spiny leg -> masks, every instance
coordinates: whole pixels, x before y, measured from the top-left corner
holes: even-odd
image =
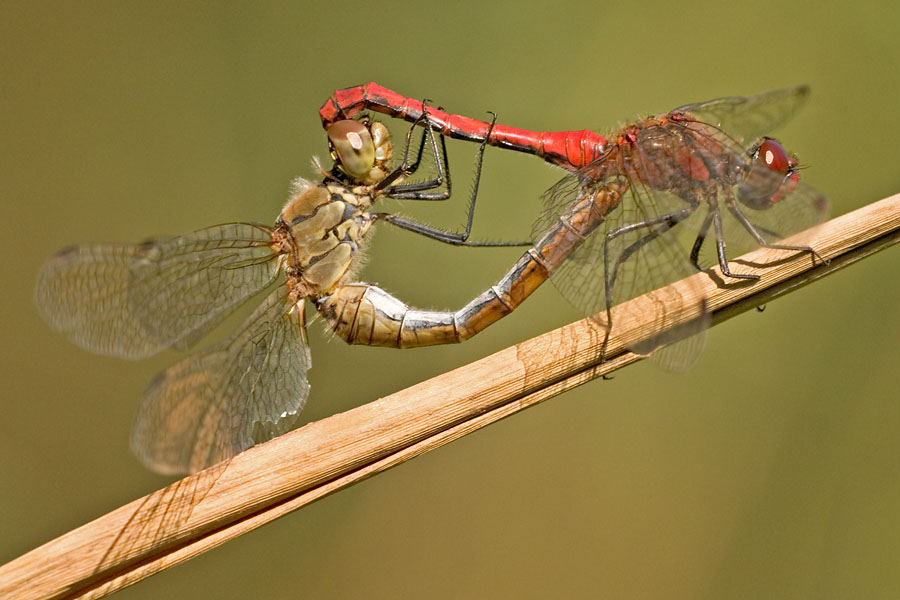
[[[428,136],[431,131],[430,127],[425,127],[425,133],[422,138],[415,162],[409,164],[409,153],[412,142],[412,135],[417,126],[427,119],[427,110],[415,120],[407,132],[405,138],[403,158],[400,165],[389,173],[376,185],[375,189],[391,196],[390,190],[397,190],[397,194],[403,194],[405,190],[409,190],[411,186],[417,190],[433,189],[442,185],[445,173],[442,169],[442,162],[433,135]],[[426,137],[431,141],[432,151],[434,155],[438,176],[428,181],[406,186],[392,186],[393,182],[416,172],[420,166],[421,158]],[[436,199],[445,199],[450,196],[448,192],[446,197]]]
[[[712,222],[713,216],[711,212],[708,212],[700,228],[697,236],[695,239],[690,255],[690,262],[699,270],[703,270],[699,262],[699,254],[707,235]]]
[[[386,195],[398,199],[437,201],[447,200],[452,194],[452,182],[450,176],[449,160],[446,148],[445,135],[439,134],[441,147],[439,151],[433,131],[427,123],[428,117],[426,99],[423,103],[423,114],[413,125],[407,133],[403,161],[401,167],[405,177],[417,171],[420,165],[426,139],[430,141],[431,148],[437,176],[427,181],[395,185],[385,189]],[[424,120],[426,124],[419,145],[416,160],[413,164],[408,165],[408,156],[412,133],[416,126]],[[446,189],[438,192],[426,192],[440,187],[446,182]],[[384,189],[382,185],[378,189]]]
[[[729,210],[760,246],[767,248],[787,250],[809,253],[813,258],[818,258],[824,265],[829,263],[819,255],[816,250],[809,246],[805,246],[778,244],[773,244],[766,241],[762,236],[757,227],[753,225],[741,211],[735,203],[733,198],[726,199],[726,205]]]
[[[640,222],[629,224],[607,233],[604,242],[605,309],[607,318],[607,326],[605,336],[601,348],[601,361],[605,354],[612,328],[611,310],[613,305],[613,296],[612,291],[621,266],[637,251],[651,241],[662,235],[690,216],[696,209],[696,204],[682,209],[647,219]],[[622,251],[611,269],[609,262],[609,246],[611,241],[620,236],[642,228],[648,228],[649,232],[632,243]]]
[[[467,223],[464,231],[459,233],[455,232],[448,232],[441,229],[426,225],[413,220],[386,213],[375,213],[377,218],[405,230],[422,235],[441,242],[459,246],[484,247],[532,246],[531,241],[513,242],[494,242],[472,241],[468,240],[473,225],[475,207],[482,169],[483,157],[487,142],[487,136],[481,144],[477,155],[475,179],[467,213]],[[493,117],[491,123],[492,128],[496,120],[496,114],[492,113]]]
[[[733,273],[729,268],[726,254],[723,228],[721,214],[717,203],[710,204],[710,212],[713,216],[713,221],[716,238],[716,245],[717,257],[721,272],[726,276],[737,279],[752,280],[758,280],[760,277],[754,274],[747,274]]]

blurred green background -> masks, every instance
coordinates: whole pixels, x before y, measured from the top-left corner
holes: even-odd
[[[134,241],[232,220],[273,222],[294,176],[311,175],[310,156],[327,154],[316,111],[332,90],[371,80],[470,116],[494,109],[505,124],[536,129],[609,129],[636,116],[722,95],[749,94],[805,81],[814,89],[810,104],[778,135],[808,166],[803,179],[829,195],[836,215],[900,191],[896,141],[900,138],[900,8],[894,2],[608,3],[495,3],[169,3],[3,3],[0,120],[2,124],[2,416],[0,420],[0,563],[169,482],[143,469],[127,450],[128,433],[145,384],[180,356],[174,352],[136,363],[94,356],[75,347],[41,323],[31,299],[34,276],[47,255],[77,241]],[[394,598],[398,597],[875,598],[900,596],[900,410],[895,373],[900,327],[900,250],[893,249],[714,329],[699,365],[682,376],[641,364],[574,391],[304,509],[122,593],[120,598]],[[312,392],[302,423],[349,409],[577,318],[549,285],[508,318],[462,346],[400,351],[346,346],[312,325]],[[503,274],[521,250],[457,249],[381,226],[362,275],[419,306],[456,309]],[[475,234],[483,240],[526,237],[540,206],[538,196],[560,175],[533,157],[488,150]],[[444,205],[406,207],[406,214],[452,229],[463,222],[463,195]],[[467,191],[471,148],[458,142],[450,147],[459,191]]]

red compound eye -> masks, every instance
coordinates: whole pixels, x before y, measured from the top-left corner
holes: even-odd
[[[771,170],[781,174],[786,175],[791,168],[791,159],[781,144],[772,138],[765,138],[757,149],[753,162],[757,165],[764,165]]]
[[[738,186],[737,193],[738,200],[744,205],[756,210],[764,210],[782,199],[796,188],[799,178],[795,170],[797,163],[796,158],[789,155],[779,142],[771,138],[763,138],[759,145],[751,152],[744,181]]]

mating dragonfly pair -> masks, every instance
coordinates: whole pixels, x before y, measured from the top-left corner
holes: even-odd
[[[509,313],[550,277],[568,300],[609,328],[611,306],[696,272],[711,253],[725,276],[740,279],[756,278],[730,269],[725,240],[732,250],[753,244],[815,254],[813,249],[772,242],[824,220],[828,207],[823,197],[799,181],[797,159],[766,134],[786,120],[808,96],[808,87],[795,87],[744,98],[726,98],[685,106],[623,128],[608,139],[590,131],[532,132],[449,114],[371,83],[336,92],[320,110],[334,163],[318,184],[298,179],[273,228],[244,222],[219,225],[163,241],[140,244],[84,244],[63,249],[43,266],[36,285],[35,300],[46,322],[89,351],[133,359],[144,358],[167,348],[188,348],[246,300],[266,288],[276,286],[231,337],[172,366],[157,377],[147,388],[131,438],[132,449],[149,468],[164,473],[195,472],[290,429],[308,397],[310,356],[305,333],[304,308],[309,300],[339,337],[350,343],[403,348],[464,341]],[[444,199],[451,195],[445,136],[481,143],[476,166],[476,189],[485,144],[528,152],[571,172],[545,194],[546,205],[533,230],[533,244],[498,282],[455,313],[415,310],[375,285],[353,282],[362,242],[373,224],[381,220],[446,243],[475,246],[523,245],[469,241],[475,197],[470,205],[466,231],[454,234],[372,209],[380,199]],[[410,121],[400,167],[393,168],[393,147],[387,127],[363,114],[372,110]],[[419,167],[426,145],[434,161],[436,177],[421,183],[403,183]],[[416,153],[411,150],[415,130],[424,127]]]

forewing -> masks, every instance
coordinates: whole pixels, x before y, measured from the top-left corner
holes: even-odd
[[[131,448],[144,464],[157,472],[169,474],[194,472],[226,459],[254,445],[290,430],[307,399],[309,388],[307,373],[311,363],[303,321],[303,304],[293,305],[283,284],[274,290],[230,339],[203,352],[190,356],[160,374],[149,386],[140,408],[131,437]]]
[[[35,289],[35,301],[43,317],[53,329],[63,332],[76,344],[93,352],[133,359],[143,358],[168,347],[180,347],[192,342],[214,326],[240,303],[272,282],[277,275],[279,266],[270,230],[262,226],[244,223],[234,223],[211,227],[166,240],[135,245],[123,244],[83,244],[64,249],[51,258],[40,270]]]
[[[699,120],[723,131],[733,138],[738,145],[746,146],[784,124],[804,104],[810,93],[809,87],[805,85],[793,86],[746,97],[727,97],[683,106],[673,111],[686,112]]]

